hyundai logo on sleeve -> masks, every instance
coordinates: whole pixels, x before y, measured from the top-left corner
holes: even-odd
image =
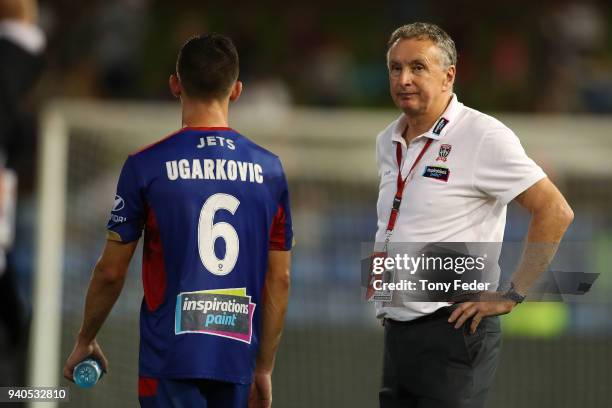
[[[114,204],[112,210],[112,212],[119,211],[123,209],[125,205],[124,200],[118,195],[115,196]]]

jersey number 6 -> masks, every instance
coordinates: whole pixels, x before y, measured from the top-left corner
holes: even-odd
[[[220,276],[229,274],[234,268],[239,252],[239,239],[236,231],[228,222],[223,222],[213,223],[215,213],[219,210],[227,210],[233,215],[241,202],[232,195],[222,193],[218,193],[209,197],[204,204],[201,209],[198,226],[198,247],[201,260],[205,268],[213,274]],[[215,242],[217,238],[222,238],[225,242],[225,255],[222,260],[216,256],[214,248]]]

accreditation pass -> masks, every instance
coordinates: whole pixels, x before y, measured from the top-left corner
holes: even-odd
[[[373,284],[375,290],[373,295],[371,301],[391,302],[393,298],[393,291],[388,288],[388,284],[394,282],[395,274],[395,269],[385,269],[381,274],[375,275]]]
[[[66,387],[0,387],[0,403],[11,402],[69,402],[69,389]]]

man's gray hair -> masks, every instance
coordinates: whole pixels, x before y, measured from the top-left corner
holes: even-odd
[[[440,51],[443,58],[440,62],[444,64],[446,68],[457,64],[457,53],[454,42],[448,34],[438,26],[431,23],[417,22],[398,27],[392,34],[387,45],[387,58],[389,54],[389,51],[399,40],[415,38],[420,40],[427,39],[433,42]]]

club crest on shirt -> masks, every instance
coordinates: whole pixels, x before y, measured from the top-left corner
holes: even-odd
[[[447,158],[451,151],[452,147],[452,145],[448,144],[442,144],[440,147],[438,156],[435,161],[439,161],[446,162]]]

